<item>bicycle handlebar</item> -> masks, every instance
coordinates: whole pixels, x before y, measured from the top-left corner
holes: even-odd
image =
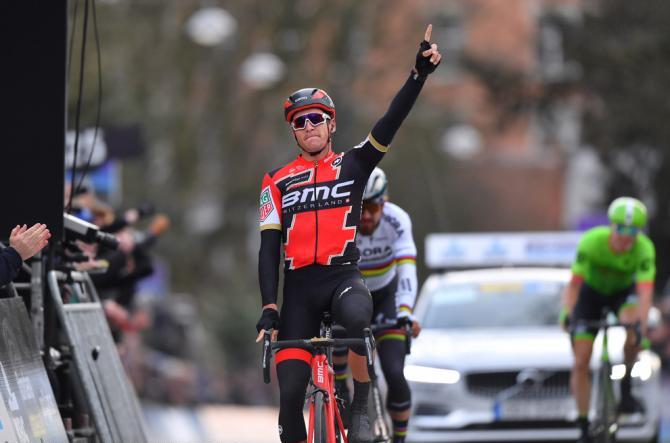
[[[405,334],[405,354],[408,355],[411,353],[412,329],[411,322],[400,321],[400,319],[393,323],[375,324],[371,325],[371,329],[373,334],[374,334],[388,330],[397,329],[403,329]]]
[[[288,348],[299,348],[308,350],[313,354],[315,350],[331,347],[365,345],[366,353],[366,358],[369,372],[375,372],[371,370],[373,364],[372,351],[375,345],[373,336],[369,328],[364,328],[364,338],[346,338],[342,339],[334,338],[316,337],[308,339],[286,340],[271,342],[272,331],[268,331],[264,332],[263,345],[262,365],[263,371],[263,379],[266,384],[270,383],[271,378],[270,373],[270,364],[272,357],[272,351]]]

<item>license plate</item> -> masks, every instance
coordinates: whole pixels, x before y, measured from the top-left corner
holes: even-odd
[[[508,400],[494,405],[494,415],[497,420],[507,420],[511,421],[528,420],[566,419],[570,412],[564,401],[548,400]]]

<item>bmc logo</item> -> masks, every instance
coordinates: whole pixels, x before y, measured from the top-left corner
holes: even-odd
[[[317,364],[317,383],[322,384],[325,382],[324,371],[324,366],[322,361],[318,361]]]
[[[290,207],[298,203],[304,203],[308,201],[324,201],[333,198],[344,198],[350,196],[351,192],[344,189],[346,188],[354,183],[354,180],[350,180],[345,182],[339,183],[333,186],[323,185],[305,187],[299,190],[293,191],[284,195],[282,199],[282,208],[285,209]]]

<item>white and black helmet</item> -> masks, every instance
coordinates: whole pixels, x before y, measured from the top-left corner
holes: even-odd
[[[363,202],[380,203],[387,200],[387,188],[388,182],[384,171],[378,167],[375,167],[370,176],[363,193]]]

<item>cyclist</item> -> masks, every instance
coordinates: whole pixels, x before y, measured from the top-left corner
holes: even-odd
[[[356,242],[361,254],[359,268],[372,295],[373,305],[373,321],[378,324],[408,323],[412,328],[413,336],[418,336],[421,325],[411,316],[416,296],[417,284],[416,261],[416,248],[412,235],[412,227],[409,215],[397,205],[387,201],[387,179],[384,171],[377,167],[371,174],[363,194],[363,206]],[[387,407],[393,423],[393,443],[404,443],[410,414],[411,396],[408,384],[403,373],[405,357],[405,334],[403,329],[388,329],[376,335],[377,350],[388,388]],[[337,390],[348,401],[346,354],[337,348],[333,358]]]
[[[642,336],[646,338],[647,326],[647,315],[652,301],[655,272],[655,251],[653,243],[641,230],[647,224],[647,209],[639,200],[628,197],[614,199],[608,209],[609,226],[595,227],[585,232],[579,242],[576,259],[572,268],[572,277],[563,294],[563,307],[560,320],[565,329],[568,323],[574,325],[571,336],[574,360],[571,376],[571,386],[578,408],[578,423],[581,433],[579,443],[590,442],[588,417],[591,389],[589,366],[596,329],[580,326],[579,321],[596,321],[600,319],[603,307],[608,306],[617,314],[622,323],[640,322]],[[641,406],[631,393],[631,370],[638,352],[637,335],[634,330],[629,330],[624,346],[626,373],[621,382],[621,401],[618,408],[621,413],[641,412]]]
[[[296,159],[285,166],[264,175],[261,189],[260,212],[261,244],[259,254],[259,279],[263,310],[257,325],[259,342],[265,331],[277,330],[280,340],[306,338],[318,335],[322,311],[331,310],[335,321],[344,326],[349,337],[363,337],[363,329],[369,326],[372,314],[372,301],[357,266],[359,253],[355,243],[356,229],[361,212],[361,198],[369,175],[388,149],[393,137],[415,102],[428,75],[436,69],[441,57],[436,44],[429,44],[432,28],[429,24],[416,57],[414,70],[392,101],[387,111],[358,146],[343,153],[335,153],[332,148],[332,136],[336,129],[336,109],[326,91],[315,88],[307,88],[296,91],[284,102],[284,115],[301,152]],[[280,394],[279,430],[281,442],[305,442],[306,434],[302,411],[306,389],[310,376],[309,353],[300,349],[284,349],[276,354],[277,372]],[[349,353],[354,382],[354,391],[349,428],[349,441],[353,443],[372,442],[372,436],[366,410],[370,383],[365,357],[365,350],[354,347]],[[284,297],[280,315],[277,306],[278,269],[282,242],[284,254]]]

